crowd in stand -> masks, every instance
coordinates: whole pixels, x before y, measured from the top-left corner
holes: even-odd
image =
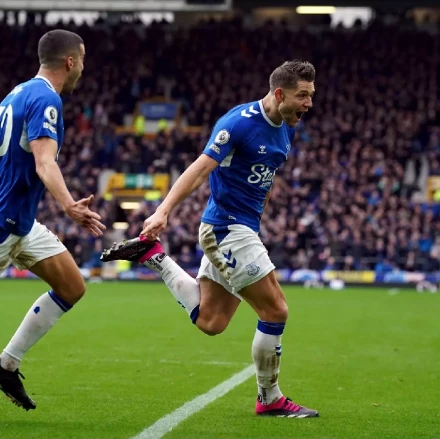
[[[411,271],[440,269],[440,212],[437,204],[411,202],[413,193],[421,189],[413,182],[403,184],[407,160],[429,157],[431,174],[440,175],[440,137],[438,71],[439,36],[418,30],[414,27],[383,26],[377,20],[366,29],[291,30],[286,23],[268,23],[256,28],[248,28],[238,21],[217,23],[203,23],[185,30],[164,24],[111,27],[103,22],[92,26],[63,26],[82,35],[86,45],[85,69],[78,90],[64,100],[65,140],[58,161],[75,200],[97,192],[98,175],[105,169],[133,173],[182,171],[201,153],[215,120],[237,104],[261,98],[267,93],[269,74],[286,59],[299,58],[310,60],[317,69],[315,107],[300,125],[287,162],[277,173],[270,204],[263,217],[261,236],[278,268],[298,268],[389,271],[398,268]],[[40,36],[50,28],[44,25],[10,26],[0,22],[2,70],[15,75],[0,75],[0,95],[4,96],[19,82],[26,80],[37,72],[36,45]],[[116,135],[116,127],[123,124],[124,115],[132,113],[138,101],[166,93],[182,103],[182,119],[186,124],[203,127],[199,134],[187,133],[183,128],[160,132],[154,140],[132,135]],[[201,256],[197,241],[200,216],[209,195],[209,187],[205,184],[172,213],[162,240],[170,253],[184,268],[197,266]],[[38,219],[59,235],[81,266],[99,266],[99,253],[106,242],[96,241],[64,216],[48,192],[40,205]],[[156,203],[143,202],[139,210],[127,214],[127,237],[134,237],[141,229],[143,220],[155,210]],[[107,201],[98,196],[94,205],[109,228],[121,214],[116,200]]]

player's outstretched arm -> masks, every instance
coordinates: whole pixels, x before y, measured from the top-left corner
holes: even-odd
[[[199,187],[207,179],[209,175],[219,164],[217,161],[205,154],[203,154],[185,170],[175,183],[166,197],[154,214],[145,221],[143,230],[141,234],[151,239],[155,239],[160,232],[166,227],[168,215],[175,207]]]
[[[105,227],[100,221],[101,217],[96,213],[89,210],[88,205],[93,201],[93,195],[77,202],[74,201],[66,186],[65,182],[58,165],[55,160],[58,146],[56,141],[48,137],[41,137],[30,142],[30,146],[35,159],[36,167],[36,172],[46,187],[61,206],[65,213],[75,221],[90,232],[96,237],[101,236]]]

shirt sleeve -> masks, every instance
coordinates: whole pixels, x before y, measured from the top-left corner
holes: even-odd
[[[35,140],[42,137],[48,137],[58,142],[58,132],[57,130],[59,118],[62,117],[61,101],[59,97],[56,93],[51,92],[36,96],[31,98],[26,110],[26,126],[28,141]]]
[[[229,155],[232,150],[237,148],[243,137],[237,123],[234,123],[234,120],[226,119],[220,119],[216,124],[213,130],[210,138],[203,152],[205,154],[220,163]]]

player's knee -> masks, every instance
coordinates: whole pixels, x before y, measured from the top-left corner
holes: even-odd
[[[56,293],[69,303],[73,305],[79,301],[84,295],[86,291],[86,285],[84,279],[81,277],[73,281],[72,280],[61,287],[57,288]]]
[[[221,334],[226,328],[226,326],[224,326],[216,324],[208,324],[208,325],[202,328],[200,328],[206,335],[211,336],[215,336]]]
[[[81,299],[84,295],[86,291],[87,287],[85,282],[83,278],[82,277],[80,284],[79,282],[79,287],[77,291],[76,297],[77,301]]]
[[[284,299],[280,299],[276,301],[271,304],[263,309],[259,314],[259,318],[264,321],[273,322],[286,322],[288,318],[288,308],[287,304]]]
[[[216,316],[209,320],[201,321],[197,320],[197,326],[206,334],[210,336],[214,336],[219,334],[223,332],[227,327],[230,321],[226,317],[222,316]]]
[[[80,300],[84,295],[87,289],[86,284],[83,278],[81,278],[81,279],[78,283],[78,285],[76,289],[75,288],[75,293],[72,289],[73,297],[73,298],[76,302]]]
[[[279,300],[276,306],[275,307],[274,312],[277,318],[276,322],[277,321],[286,322],[288,318],[288,308],[287,303],[283,300]]]

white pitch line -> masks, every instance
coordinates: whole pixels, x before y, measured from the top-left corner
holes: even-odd
[[[182,360],[175,360],[161,359],[159,363],[176,365],[189,364],[205,365],[224,366],[243,366],[247,364],[248,363],[242,362],[238,362],[216,361],[202,361],[186,362],[188,361],[183,362]]]
[[[255,374],[255,365],[250,365],[230,378],[203,394],[186,403],[174,411],[163,417],[137,435],[132,439],[160,439],[179,424],[205,407],[212,402],[220,398],[245,381]]]

